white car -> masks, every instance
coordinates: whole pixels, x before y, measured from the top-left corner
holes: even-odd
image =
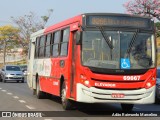
[[[1,73],[1,78],[3,82],[10,81],[18,81],[16,82],[22,81],[20,82],[24,83],[24,77],[23,73],[20,68],[19,66],[13,65],[6,65],[2,68]]]

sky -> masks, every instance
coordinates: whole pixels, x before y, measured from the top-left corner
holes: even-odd
[[[25,14],[29,14],[29,12],[33,12],[38,16],[42,16],[47,15],[47,10],[49,9],[53,9],[53,13],[51,14],[50,18],[47,23],[46,26],[49,26],[62,21],[66,19],[70,18],[83,13],[99,13],[97,12],[104,13],[125,13],[125,9],[123,6],[124,3],[128,1],[129,0],[1,0],[0,15],[0,26],[5,25],[12,24],[11,17],[11,16],[15,17],[24,16]]]

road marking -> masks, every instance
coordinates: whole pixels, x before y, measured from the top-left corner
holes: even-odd
[[[13,96],[13,98],[18,99],[20,97],[16,96]]]
[[[54,120],[52,119],[43,119],[46,120]]]
[[[6,92],[6,90],[2,90],[0,91]]]
[[[19,100],[19,102],[24,103],[25,103],[27,102],[23,100]]]
[[[8,95],[12,95],[12,93],[7,93]]]
[[[141,108],[133,107],[135,109],[139,109]]]
[[[32,106],[26,105],[27,108],[32,109],[36,109]]]

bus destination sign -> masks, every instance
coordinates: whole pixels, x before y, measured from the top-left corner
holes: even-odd
[[[86,17],[86,25],[89,26],[101,26],[116,27],[125,27],[140,28],[150,28],[151,22],[152,21],[148,18],[135,17],[129,16],[119,16],[103,15],[90,15]]]

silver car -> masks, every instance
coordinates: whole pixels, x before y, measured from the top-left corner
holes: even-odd
[[[16,82],[22,81],[20,82],[24,83],[24,77],[23,73],[20,68],[19,66],[13,65],[6,65],[2,68],[1,73],[1,78],[3,82],[10,81],[18,81]]]
[[[156,103],[159,103],[160,101],[160,67],[158,67],[157,70],[157,75],[156,88]]]

